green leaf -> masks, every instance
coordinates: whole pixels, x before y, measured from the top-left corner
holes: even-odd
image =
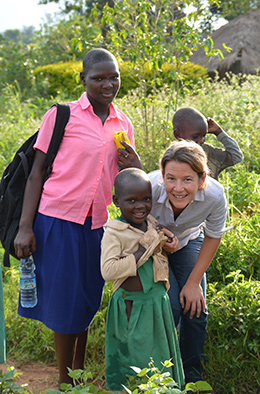
[[[73,384],[61,383],[60,387],[63,391],[72,389],[73,386],[71,385]]]
[[[207,382],[203,381],[197,381],[195,384],[195,385],[197,388],[198,389],[201,391],[210,391],[214,390],[212,388]]]
[[[74,371],[70,370],[70,372],[67,374],[71,377],[77,380],[80,378],[81,378],[82,375],[84,371],[82,369],[78,369],[76,370],[72,370]]]
[[[222,45],[225,50],[230,53],[232,50],[232,48],[225,45],[227,44],[223,43]]]
[[[147,372],[147,368],[145,368],[141,370],[138,374],[139,377],[145,376]]]
[[[185,387],[186,389],[190,389],[194,392],[197,392],[197,389],[195,383],[187,383]]]
[[[169,360],[167,360],[163,363],[164,367],[169,368],[173,366],[174,364]]]

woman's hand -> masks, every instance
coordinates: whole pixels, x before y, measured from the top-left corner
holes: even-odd
[[[179,241],[177,237],[169,230],[166,228],[162,226],[160,226],[160,230],[168,237],[168,241],[164,244],[163,249],[166,253],[170,254],[175,252],[178,250],[179,246]]]
[[[118,149],[119,156],[118,157],[118,164],[120,167],[122,169],[134,167],[135,168],[143,169],[142,163],[140,158],[136,151],[133,148],[133,147],[124,141],[121,141],[121,144],[127,149]]]
[[[217,239],[205,235],[202,244],[197,261],[186,282],[180,293],[180,301],[181,305],[184,309],[183,313],[186,314],[190,309],[190,318],[192,319],[194,316],[199,317],[201,313],[201,311],[205,312],[206,308],[206,304],[200,283],[218,248],[221,238]]]
[[[183,314],[186,314],[190,309],[190,319],[192,319],[196,313],[196,317],[199,318],[201,311],[205,312],[206,310],[206,303],[203,294],[202,288],[200,284],[193,283],[189,283],[189,281],[188,280],[182,289],[179,296],[180,302],[181,305],[184,310],[183,309]]]

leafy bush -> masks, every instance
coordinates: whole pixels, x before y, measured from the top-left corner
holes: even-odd
[[[155,367],[152,359],[148,366],[148,368],[141,369],[137,367],[131,367],[136,374],[136,377],[132,377],[129,381],[131,388],[130,390],[128,385],[123,387],[128,394],[135,394],[142,393],[151,394],[156,393],[179,394],[183,394],[189,392],[201,393],[204,392],[208,393],[212,392],[212,388],[207,382],[199,381],[195,383],[187,383],[184,390],[179,389],[177,383],[170,377],[170,373],[166,370],[174,364],[169,360],[162,363],[162,371]]]
[[[243,274],[239,270],[226,276],[229,281],[224,287],[217,283],[210,283],[208,289],[209,298],[208,305],[210,312],[209,316],[210,326],[209,336],[218,337],[223,346],[238,347],[240,352],[243,351],[249,355],[252,354],[258,355],[260,339],[260,326],[259,322],[260,316],[260,283],[252,280],[246,280]]]
[[[252,278],[259,280],[260,276],[260,246],[259,237],[260,231],[259,212],[260,196],[259,183],[260,175],[254,172],[248,172],[243,165],[238,165],[231,171],[221,175],[220,179],[225,189],[225,193],[227,197],[229,209],[228,214],[228,221],[227,225],[233,224],[233,229],[225,233],[223,237],[215,257],[209,269],[209,281],[216,282],[226,283],[226,277],[230,272],[240,270],[247,279]]]
[[[21,386],[20,385],[16,385],[14,382],[15,377],[19,375],[13,368],[14,367],[8,367],[7,371],[4,373],[0,372],[0,394],[26,394],[26,390]]]
[[[208,77],[206,69],[203,67],[190,62],[181,65],[180,70],[178,70],[178,77],[181,81],[181,89],[186,88],[185,92],[187,93],[187,90],[192,93],[194,90],[194,86],[199,86],[197,85],[203,86],[206,81]],[[170,85],[174,81],[176,80],[176,75],[177,71],[174,65],[168,63],[162,66],[162,83]]]
[[[212,282],[218,282],[226,284],[226,275],[233,271],[240,269],[242,274],[248,279],[253,278],[259,280],[260,276],[260,260],[259,258],[260,252],[259,233],[260,229],[259,218],[259,214],[257,211],[250,216],[241,214],[241,215],[234,216],[232,221],[234,228],[226,233],[223,237],[215,257],[208,271],[209,273],[209,280]]]
[[[26,138],[37,130],[39,125],[37,127],[35,120],[30,115],[28,106],[21,102],[21,93],[18,86],[7,85],[2,94],[0,109],[0,120],[1,118],[0,127],[0,162],[1,174],[4,167],[8,164],[15,152]]]
[[[28,93],[33,85],[33,77],[32,70],[34,67],[34,60],[33,49],[31,45],[25,46],[24,44],[18,43],[16,44],[10,41],[8,43],[6,42],[0,43],[0,70],[1,68],[0,77],[0,90],[4,89],[7,84],[13,84],[18,83],[24,98]]]
[[[224,184],[226,183],[228,188],[227,193],[230,199],[230,203],[236,207],[237,212],[233,212],[235,214],[240,211],[250,216],[255,210],[256,212],[260,202],[260,174],[253,171],[248,171],[240,164],[231,171],[226,178],[222,177]]]
[[[45,83],[46,88],[48,96],[52,96],[56,97],[61,91],[71,97],[79,97],[84,90],[79,80],[79,74],[82,69],[82,62],[67,62],[65,63],[52,64],[38,67],[34,70],[34,74],[36,78],[36,82],[39,90],[40,86]],[[79,89],[81,91],[79,94]]]
[[[213,392],[217,394],[230,393],[241,393],[253,394],[258,393],[260,385],[260,365],[259,361],[260,323],[259,319],[260,313],[260,282],[251,280],[245,280],[244,276],[238,271],[230,274],[227,278],[228,284],[224,286],[219,283],[212,283],[208,285],[208,307],[209,311],[208,324],[208,331],[206,343],[206,352],[208,360],[206,366],[206,379],[216,388]],[[243,375],[245,370],[247,370],[247,374]]]
[[[62,383],[60,389],[61,390],[50,389],[46,389],[46,393],[49,394],[53,394],[70,393],[87,394],[85,393],[100,394],[105,394],[109,392],[107,390],[97,389],[94,384],[90,383],[87,383],[88,380],[93,379],[91,372],[84,370],[84,371],[80,369],[72,371],[69,367],[68,369],[68,375],[72,378],[73,378],[76,383],[77,381],[77,385],[73,387],[71,384]]]
[[[65,93],[71,98],[78,98],[79,96],[84,90],[79,80],[79,74],[82,69],[82,62],[66,62],[64,63],[52,64],[38,67],[34,70],[34,74],[36,81],[37,90],[43,94],[55,97],[61,92]],[[121,78],[121,86],[118,95],[119,98],[124,96],[138,87],[140,78],[137,73],[134,66],[131,62],[125,62],[119,61],[119,66]],[[203,67],[190,63],[182,65],[180,70],[178,72],[178,77],[179,79],[181,74],[182,86],[190,89],[198,82],[203,83],[207,77],[206,71]],[[176,73],[175,66],[171,64],[164,64],[160,72],[157,73],[156,78],[156,88],[164,88],[166,84],[172,84],[176,78]],[[152,89],[154,76],[148,63],[145,67],[145,72],[144,77],[147,82],[147,94],[152,93]]]

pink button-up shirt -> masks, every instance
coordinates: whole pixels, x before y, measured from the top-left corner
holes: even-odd
[[[112,188],[117,171],[117,161],[118,153],[113,138],[114,131],[122,130],[126,132],[131,143],[134,147],[133,127],[129,119],[111,103],[108,117],[103,126],[99,117],[95,115],[85,92],[78,101],[68,103],[70,107],[70,117],[58,152],[53,165],[53,170],[50,176],[44,184],[38,211],[45,215],[83,224],[90,211],[92,216],[92,229],[102,227],[108,219],[107,207],[112,201]],[[52,107],[44,116],[35,147],[46,154],[54,126],[56,114],[56,107]]]

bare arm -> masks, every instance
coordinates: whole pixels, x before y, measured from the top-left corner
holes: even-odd
[[[46,168],[44,164],[45,155],[46,154],[39,150],[36,150],[35,155],[34,161],[31,172],[28,179],[25,189],[22,212],[20,221],[19,226],[19,230],[17,235],[14,241],[14,245],[16,254],[18,258],[23,258],[31,254],[36,251],[36,242],[35,237],[33,231],[33,224],[39,201],[41,196],[42,188],[46,174]]]
[[[141,160],[139,156],[132,146],[123,141],[121,141],[122,145],[124,145],[126,149],[118,149],[119,156],[118,157],[118,165],[123,169],[132,167],[141,169],[143,168]]]
[[[201,311],[205,312],[206,305],[201,286],[200,284],[203,276],[211,262],[217,250],[221,240],[221,238],[215,239],[216,238],[211,238],[205,235],[199,254],[197,261],[186,283],[182,289],[180,293],[180,301],[181,305],[184,309],[183,313],[185,314],[191,309],[190,317],[192,319],[196,312],[196,317],[200,317]]]

